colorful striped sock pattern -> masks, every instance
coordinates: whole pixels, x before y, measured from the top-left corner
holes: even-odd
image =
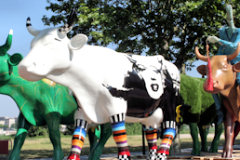
[[[148,160],[155,160],[157,151],[157,129],[152,129],[150,130],[145,130],[146,137],[148,144],[149,149],[149,153],[147,159]]]
[[[167,121],[163,123],[163,129],[170,128],[176,128],[176,122],[174,121]]]
[[[73,134],[72,140],[72,144],[71,153],[68,158],[68,160],[69,160],[75,159],[74,160],[76,159],[71,157],[76,157],[76,155],[80,155],[84,142],[86,135],[87,126],[87,122],[84,120],[77,119],[76,122],[76,128]],[[80,156],[78,156],[79,158],[80,160]]]
[[[170,147],[174,138],[176,134],[176,132],[175,128],[167,128],[166,130],[165,128],[163,135],[163,139],[161,143],[157,152],[157,156],[156,160],[162,160],[167,158],[167,154],[168,156],[169,154]]]
[[[113,137],[117,145],[118,149],[118,159],[121,160],[129,160],[131,159],[129,149],[128,150],[127,136],[125,126],[125,114],[119,114],[111,117],[111,121],[112,127]]]

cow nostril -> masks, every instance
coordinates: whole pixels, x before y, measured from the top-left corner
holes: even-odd
[[[217,80],[213,80],[213,86],[218,86],[219,85],[219,81]]]

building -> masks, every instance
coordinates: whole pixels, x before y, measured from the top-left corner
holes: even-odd
[[[5,126],[7,126],[7,128],[11,128],[15,128],[17,120],[17,118],[8,118],[6,119],[5,120]],[[13,127],[13,126],[14,126],[15,127]]]
[[[0,118],[0,135],[9,135],[16,134],[16,128],[17,118],[1,117]]]
[[[0,125],[3,126],[5,125],[5,120],[9,118],[7,117],[0,117]]]

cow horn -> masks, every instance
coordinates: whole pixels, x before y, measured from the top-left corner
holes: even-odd
[[[34,36],[37,36],[40,32],[40,31],[33,28],[32,26],[30,17],[28,17],[26,23],[26,25],[28,32]]]
[[[13,31],[14,30],[10,29],[8,36],[4,45],[0,46],[0,52],[1,54],[5,54],[10,48],[12,43],[12,39]]]
[[[198,47],[195,47],[195,53],[198,59],[199,59],[206,62],[208,61],[208,57],[207,56],[203,56],[199,51]]]
[[[75,5],[78,6],[72,9],[70,14],[67,18],[67,22],[64,26],[59,29],[60,32],[64,32],[67,33],[72,30],[73,26],[76,22],[78,20],[77,15],[77,10],[79,6],[80,5]]]
[[[78,21],[77,14],[78,5],[77,8],[72,9],[72,10],[67,20],[67,22],[68,26],[72,26],[76,23],[77,19]]]
[[[236,48],[235,52],[230,55],[227,56],[227,60],[230,61],[237,57],[240,51],[240,43],[238,43],[237,50]]]

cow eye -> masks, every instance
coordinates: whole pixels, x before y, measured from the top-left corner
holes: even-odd
[[[55,38],[54,37],[55,40],[60,41],[62,40]]]

